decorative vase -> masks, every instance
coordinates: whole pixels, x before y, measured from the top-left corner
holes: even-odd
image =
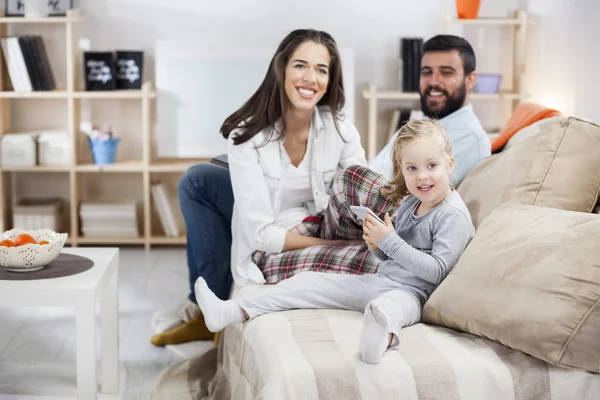
[[[95,164],[100,165],[111,164],[115,163],[117,150],[121,139],[119,138],[111,138],[107,140],[97,139],[90,139],[90,146],[93,158]]]
[[[480,4],[480,0],[456,0],[456,7],[459,20],[460,19],[473,19],[477,18]]]

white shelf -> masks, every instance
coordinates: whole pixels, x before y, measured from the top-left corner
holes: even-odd
[[[67,99],[70,93],[63,89],[57,89],[59,90],[45,91],[17,92],[13,91],[0,91],[0,98],[19,99]]]
[[[511,25],[519,25],[523,22],[517,18],[501,18],[485,17],[480,18],[472,19],[466,19],[452,18],[452,22],[455,23],[465,25],[500,25],[498,26],[506,25],[510,26]]]
[[[179,245],[186,244],[187,240],[185,235],[183,235],[178,237],[156,236],[151,237],[150,240],[151,243],[157,245]]]
[[[364,99],[388,100],[420,100],[420,96],[418,92],[385,91],[376,91],[374,97],[370,90],[366,90],[361,93]],[[499,93],[488,94],[478,93],[471,93],[469,97],[473,100],[490,100],[499,99],[516,100],[520,99],[520,93],[501,92]]]
[[[0,166],[0,171],[19,172],[67,172],[71,171],[72,167],[71,165],[38,165],[34,166]]]
[[[112,164],[101,165],[93,164],[87,164],[79,165],[75,166],[75,170],[79,172],[143,172],[145,168],[142,160],[122,160],[124,161],[119,161]]]
[[[142,244],[146,243],[145,237],[91,237],[79,236],[76,240],[77,244],[101,245],[122,244]],[[157,236],[151,236],[149,240],[150,243],[156,245],[185,245],[187,240],[185,234],[177,237]],[[70,237],[67,241],[68,244],[73,244],[74,240]]]
[[[11,107],[32,107],[26,102],[13,102],[12,99],[66,99],[65,128],[71,139],[71,148],[81,150],[84,138],[80,135],[80,100],[85,99],[116,100],[134,100],[140,102],[141,110],[139,144],[142,153],[138,160],[120,160],[113,164],[106,165],[86,164],[80,152],[74,152],[72,161],[69,165],[21,167],[0,167],[0,181],[0,215],[4,217],[0,229],[9,230],[12,210],[13,180],[21,178],[9,172],[67,172],[68,186],[68,207],[66,211],[69,215],[70,223],[66,229],[70,234],[68,242],[71,246],[86,245],[142,245],[149,250],[151,243],[152,213],[150,172],[152,168],[162,171],[182,171],[191,164],[182,161],[150,165],[152,150],[152,128],[153,108],[151,102],[157,97],[152,82],[144,82],[140,90],[83,91],[78,85],[77,71],[82,54],[77,45],[79,27],[73,24],[82,20],[78,9],[68,10],[66,17],[29,18],[0,16],[0,36],[7,36],[7,24],[65,24],[65,52],[66,78],[65,87],[50,91],[17,92],[13,91],[0,91],[0,131],[7,132],[18,130],[18,126],[12,128],[10,118]],[[87,173],[134,173],[133,179],[140,179],[143,189],[141,206],[142,210],[140,237],[81,237],[79,206],[84,198],[81,175]],[[185,244],[185,237],[173,238],[156,237],[156,244]],[[33,118],[38,118],[35,108],[30,108],[28,114]],[[0,87],[6,88],[10,86],[0,76]],[[112,194],[118,196],[119,187]],[[39,120],[37,126],[44,126]]]
[[[149,98],[156,98],[156,93],[152,91],[147,93],[142,90],[136,89],[131,90],[123,90],[101,91],[79,91],[73,92],[72,96],[75,98],[84,99],[141,99],[147,96]]]
[[[47,165],[25,166],[0,166],[0,171],[13,172],[68,172],[73,170],[77,172],[101,172],[118,173],[143,172],[145,171],[159,173],[181,173],[185,172],[194,165],[201,163],[209,163],[210,159],[196,159],[192,160],[188,159],[170,159],[168,160],[158,160],[149,165],[145,165],[142,160],[124,160],[118,161],[113,164],[99,165],[93,163],[73,165],[69,164],[65,165]]]
[[[148,168],[150,172],[184,172],[194,165],[201,163],[209,163],[210,159],[159,159],[154,161],[150,164]]]
[[[443,14],[443,21],[445,25],[445,33],[451,34],[454,25],[507,26],[514,30],[514,42],[513,79],[511,92],[503,92],[490,94],[476,93],[469,94],[470,101],[494,100],[499,101],[509,101],[513,110],[520,103],[525,101],[527,97],[524,89],[526,85],[525,61],[528,18],[526,11],[518,10],[513,18],[493,18],[459,19],[448,13]],[[420,97],[418,92],[407,93],[399,91],[391,91],[379,90],[374,84],[370,84],[368,89],[362,92],[362,96],[368,101],[367,159],[372,161],[381,147],[378,128],[378,101],[386,100],[407,101],[419,101]]]
[[[46,91],[16,92],[14,91],[0,91],[0,98],[17,99],[66,99],[70,98],[83,99],[141,99],[145,97],[152,99],[156,97],[156,93],[154,91],[146,92],[140,89],[128,90],[91,91],[76,91],[70,92],[64,89],[56,89],[58,90]]]
[[[85,244],[102,245],[100,244],[111,245],[136,244],[144,244],[146,240],[142,237],[88,237],[80,236],[69,243]]]
[[[73,9],[68,11],[66,16],[44,17],[38,17],[34,18],[30,17],[15,16],[13,17],[9,16],[5,16],[4,11],[2,11],[0,19],[0,24],[61,24],[74,23],[82,21],[83,19],[79,14],[79,10]]]

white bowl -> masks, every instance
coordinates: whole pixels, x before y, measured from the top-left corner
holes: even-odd
[[[27,244],[16,247],[10,247],[0,246],[0,265],[7,270],[17,272],[27,272],[39,270],[43,268],[58,256],[64,245],[68,237],[68,233],[58,233],[48,229],[29,230],[19,229],[13,229],[2,233],[0,240],[9,239],[13,241],[18,236],[23,233],[31,235],[37,242],[45,240],[50,244]]]

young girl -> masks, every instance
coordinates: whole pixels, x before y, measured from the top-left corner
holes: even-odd
[[[377,364],[388,347],[397,346],[400,329],[416,323],[420,320],[422,306],[434,289],[448,274],[474,234],[474,229],[469,212],[460,196],[450,185],[450,175],[454,162],[448,137],[440,124],[432,120],[408,122],[400,131],[393,150],[394,176],[390,197],[395,202],[405,199],[398,209],[395,231],[388,213],[385,213],[385,225],[369,216],[363,226],[363,236],[370,250],[382,260],[377,273],[366,275],[333,274],[314,272],[302,272],[271,287],[256,295],[225,301],[216,297],[201,277],[195,282],[195,294],[209,330],[216,332],[233,323],[239,323],[266,313],[299,308],[334,308],[360,311],[365,313],[360,345],[363,362]]]

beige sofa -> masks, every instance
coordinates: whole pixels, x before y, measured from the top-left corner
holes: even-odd
[[[424,308],[424,322],[402,330],[399,347],[386,353],[378,366],[361,363],[358,347],[362,318],[361,313],[339,310],[296,310],[271,314],[225,329],[219,347],[196,359],[185,361],[164,370],[156,382],[155,399],[390,399],[600,399],[599,343],[600,252],[600,216],[592,214],[600,189],[600,127],[575,118],[568,118],[545,128],[539,133],[491,157],[472,171],[458,189],[473,214],[478,232],[452,272],[434,293]],[[234,297],[262,290],[261,286],[246,286],[235,290]]]

